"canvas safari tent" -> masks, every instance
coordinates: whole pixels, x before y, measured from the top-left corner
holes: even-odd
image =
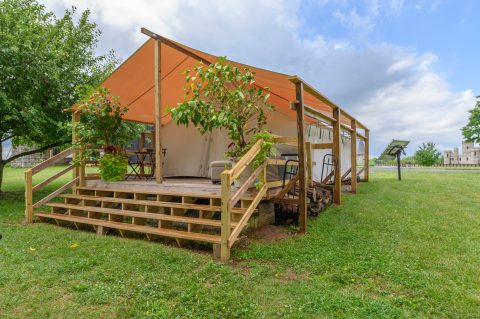
[[[191,125],[187,127],[175,125],[166,111],[166,107],[174,107],[184,99],[184,70],[191,69],[199,62],[207,64],[217,61],[217,57],[186,46],[146,30],[141,30],[150,38],[101,84],[121,99],[121,103],[130,107],[123,120],[154,124],[153,164],[155,180],[125,180],[117,182],[107,182],[85,172],[85,161],[80,161],[79,167],[73,164],[52,176],[34,185],[33,180],[34,175],[72,155],[76,157],[83,151],[74,145],[25,172],[25,222],[30,223],[36,218],[72,225],[79,229],[91,228],[101,235],[106,230],[126,236],[130,233],[144,234],[149,241],[157,237],[173,238],[180,246],[185,240],[213,244],[213,252],[223,260],[229,260],[231,249],[247,226],[257,227],[268,224],[277,213],[273,206],[289,205],[295,209],[300,234],[307,231],[307,209],[312,211],[312,203],[321,203],[314,193],[318,189],[324,200],[331,193],[335,204],[341,204],[342,180],[350,175],[350,191],[356,193],[358,179],[368,181],[368,165],[359,166],[368,162],[369,130],[359,121],[299,77],[248,66],[256,74],[255,85],[270,88],[269,102],[275,109],[267,112],[267,129],[276,135],[274,142],[280,154],[294,154],[296,161],[289,161],[287,156],[266,159],[255,169],[252,164],[261,149],[262,140],[258,140],[230,169],[220,168],[220,185],[214,185],[207,179],[168,179],[172,176],[209,177],[209,166],[213,161],[222,160],[230,142],[224,131],[217,130],[203,136]],[[51,193],[35,201],[34,193],[71,170],[72,179]],[[326,176],[322,174],[323,158],[326,153],[335,160],[335,169]],[[288,179],[278,176],[269,179],[269,172],[279,172],[279,167],[297,169]],[[73,122],[80,121],[80,113],[73,110]],[[241,176],[248,177],[239,185],[232,185]],[[228,61],[242,69],[247,66],[237,62]],[[257,188],[252,186],[258,179]],[[253,170],[247,173],[247,166]],[[72,193],[62,194],[71,189]]]
[[[224,159],[224,155],[230,142],[225,131],[217,130],[202,136],[194,126],[177,126],[171,119],[166,109],[175,106],[183,100],[185,80],[183,70],[193,69],[200,61],[205,64],[216,62],[218,57],[186,46],[143,29],[144,33],[151,37],[101,84],[109,88],[113,95],[119,96],[122,103],[129,106],[129,111],[123,119],[127,120],[154,124],[158,115],[161,119],[161,128],[159,132],[162,147],[165,151],[162,177],[181,176],[209,177],[209,167],[211,162]],[[271,88],[269,102],[275,109],[267,112],[268,123],[266,128],[274,134],[281,136],[297,136],[297,114],[291,107],[291,102],[295,100],[295,86],[291,81],[292,76],[235,62],[228,62],[242,69],[249,68],[255,72],[256,85]],[[307,118],[305,125],[305,139],[312,144],[332,143],[333,137],[332,127],[321,118]],[[309,92],[304,92],[305,104],[332,118],[332,102],[325,97],[321,99]],[[341,134],[341,169],[342,175],[350,169],[351,147],[351,135]],[[317,164],[313,169],[313,180],[320,180],[321,165],[324,155],[332,152],[327,149],[320,149],[312,153],[312,160]],[[341,116],[341,122],[349,127],[352,121],[346,113]],[[286,152],[290,153],[295,152],[287,147],[279,147],[278,153]],[[159,98],[160,108],[156,113],[155,107],[157,94]],[[159,82],[159,92],[156,92],[155,82]]]

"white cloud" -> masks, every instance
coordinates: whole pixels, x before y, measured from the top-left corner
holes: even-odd
[[[317,34],[308,38],[302,37],[302,21],[299,15],[300,1],[269,1],[246,0],[242,1],[186,0],[152,1],[145,0],[131,1],[108,0],[100,1],[50,0],[46,5],[57,12],[66,6],[76,5],[82,10],[90,8],[94,18],[104,33],[100,49],[113,48],[124,58],[138,47],[147,38],[138,31],[143,26],[194,47],[218,55],[225,55],[234,60],[291,74],[298,74],[359,118],[370,128],[373,141],[372,153],[377,154],[393,138],[405,138],[413,141],[415,145],[424,141],[433,141],[442,146],[449,147],[459,144],[461,138],[459,129],[468,120],[466,111],[474,105],[474,96],[471,91],[453,92],[445,78],[433,69],[438,58],[433,53],[419,53],[412,49],[384,43],[373,43],[368,39],[380,16],[387,11],[399,14],[408,7],[427,5],[421,0],[408,2],[399,0],[378,1],[368,0],[361,9],[347,7],[347,1],[343,1],[334,11],[334,16],[352,32],[349,38],[332,38],[325,34]],[[324,5],[330,5],[333,1],[324,0]]]

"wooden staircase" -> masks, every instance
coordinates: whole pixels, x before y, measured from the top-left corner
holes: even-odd
[[[34,212],[35,216],[42,220],[54,220],[59,224],[67,223],[79,228],[92,228],[102,234],[107,229],[117,230],[121,236],[126,236],[130,232],[144,234],[150,240],[155,236],[175,238],[180,245],[182,239],[217,244],[221,243],[221,205],[218,196],[202,194],[178,194],[119,189],[109,189],[89,187],[76,187],[73,194],[65,194],[58,196],[63,198],[63,202],[49,202],[45,205],[50,208],[50,212]],[[231,209],[231,228],[235,229],[252,201],[248,199],[241,199],[236,207]]]

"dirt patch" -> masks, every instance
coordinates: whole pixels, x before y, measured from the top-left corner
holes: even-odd
[[[267,225],[250,231],[247,237],[252,240],[275,241],[284,239],[288,238],[296,233],[296,232],[282,226],[271,225]]]

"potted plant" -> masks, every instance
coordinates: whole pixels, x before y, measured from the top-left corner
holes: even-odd
[[[255,85],[255,73],[247,68],[242,70],[228,63],[225,57],[221,57],[217,62],[207,66],[201,63],[195,67],[193,71],[189,70],[184,71],[186,81],[184,101],[174,108],[170,108],[169,111],[175,123],[187,126],[191,123],[203,134],[210,132],[214,129],[226,129],[231,142],[225,156],[234,162],[241,158],[260,137],[264,140],[261,150],[253,164],[254,168],[262,163],[268,157],[274,155],[273,136],[263,128],[268,121],[264,111],[274,109],[268,102],[269,94],[269,88],[262,88]],[[247,170],[242,178],[248,178],[252,172]]]
[[[128,106],[121,104],[118,97],[112,95],[107,88],[100,87],[95,90],[90,90],[80,102],[76,106],[77,111],[81,113],[80,122],[74,126],[74,131],[76,138],[76,146],[82,150],[83,157],[77,160],[82,161],[94,154],[86,149],[98,150],[103,149],[103,155],[99,160],[100,175],[103,180],[108,182],[113,181],[122,181],[127,171],[127,166],[128,160],[122,148],[128,141],[138,138],[143,129],[142,125],[135,123],[122,121],[122,118],[128,110]],[[98,158],[98,154],[94,157]]]

